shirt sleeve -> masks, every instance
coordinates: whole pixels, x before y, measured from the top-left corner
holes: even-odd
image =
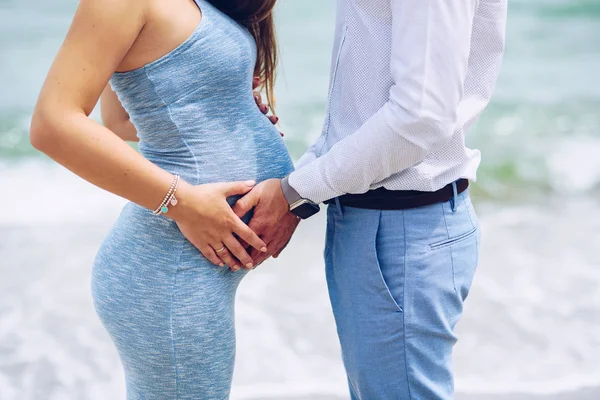
[[[317,140],[298,160],[295,167],[296,169],[301,168],[311,163],[317,159],[316,152],[316,148],[317,144],[319,141]]]
[[[365,193],[372,185],[420,162],[433,150],[445,144],[452,137],[457,119],[457,110],[463,94],[463,85],[467,71],[473,21],[478,0],[391,0],[392,12],[392,34],[391,73],[394,82],[390,90],[389,100],[355,132],[337,143],[324,155],[300,166],[289,178],[289,184],[303,197],[318,203],[334,197],[349,193]]]

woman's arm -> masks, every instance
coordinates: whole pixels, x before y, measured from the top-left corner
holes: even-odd
[[[154,209],[159,205],[173,181],[173,175],[148,161],[107,128],[92,120],[89,116],[109,80],[145,25],[148,0],[80,0],[71,28],[48,74],[37,103],[31,125],[31,143],[38,149],[81,177],[102,188],[150,209]],[[183,233],[209,259],[216,264],[222,263],[213,250],[225,246],[245,265],[250,265],[252,260],[236,238],[234,233],[259,250],[266,246],[233,212],[226,201],[226,196],[246,193],[251,188],[248,184],[238,183],[194,186],[182,182],[177,195],[179,202],[167,215],[176,220]]]
[[[130,120],[129,115],[123,107],[116,94],[108,84],[102,94],[100,100],[102,121],[105,127],[109,129],[118,136],[125,141],[138,142],[137,132],[135,127]]]

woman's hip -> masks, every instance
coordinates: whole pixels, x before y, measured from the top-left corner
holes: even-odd
[[[212,264],[183,236],[174,222],[164,217],[158,217],[142,207],[130,203],[126,206],[100,248],[94,261],[92,277],[92,293],[99,312],[105,310],[123,317],[136,319],[139,314],[149,310],[158,317],[167,313],[174,296],[178,294],[185,297],[186,293],[190,296],[197,294],[211,297],[232,296],[244,274],[232,272]]]
[[[96,311],[116,346],[124,367],[131,398],[164,399],[189,398],[227,398],[232,376],[235,351],[234,314],[235,291],[243,274],[237,274],[204,264],[169,272],[150,266],[137,265],[132,268],[97,264],[93,267],[92,292]],[[214,390],[216,397],[209,396]]]

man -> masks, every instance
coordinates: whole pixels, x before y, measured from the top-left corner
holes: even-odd
[[[453,332],[472,282],[478,258],[479,237],[477,221],[466,190],[469,180],[475,179],[481,153],[465,147],[464,136],[489,102],[503,56],[507,0],[338,0],[338,8],[328,110],[322,135],[299,162],[296,171],[283,180],[267,180],[234,206],[238,216],[255,207],[255,216],[250,225],[276,255],[285,246],[297,224],[296,217],[308,218],[319,210],[318,203],[328,202],[328,226],[325,252],[327,280],[352,398],[363,400],[404,399],[429,400],[453,398],[452,348],[456,340]],[[258,263],[270,255],[253,254]]]

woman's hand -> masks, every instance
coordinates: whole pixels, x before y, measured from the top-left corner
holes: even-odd
[[[170,210],[167,215],[175,220],[183,235],[209,260],[213,263],[220,266],[228,265],[234,272],[242,268],[252,269],[254,264],[252,259],[246,250],[240,243],[239,238],[261,253],[267,253],[266,244],[235,214],[226,200],[230,196],[247,194],[254,187],[255,181],[218,183],[195,186],[182,182],[177,192],[178,204]]]
[[[253,93],[255,101],[261,112],[267,116],[274,126],[278,123],[279,119],[276,115],[268,115],[269,109],[268,105],[264,104],[262,101],[262,97],[259,91],[255,90]],[[261,85],[260,77],[255,77],[253,80],[253,89],[255,89]],[[283,138],[284,135],[281,131],[280,134]]]

